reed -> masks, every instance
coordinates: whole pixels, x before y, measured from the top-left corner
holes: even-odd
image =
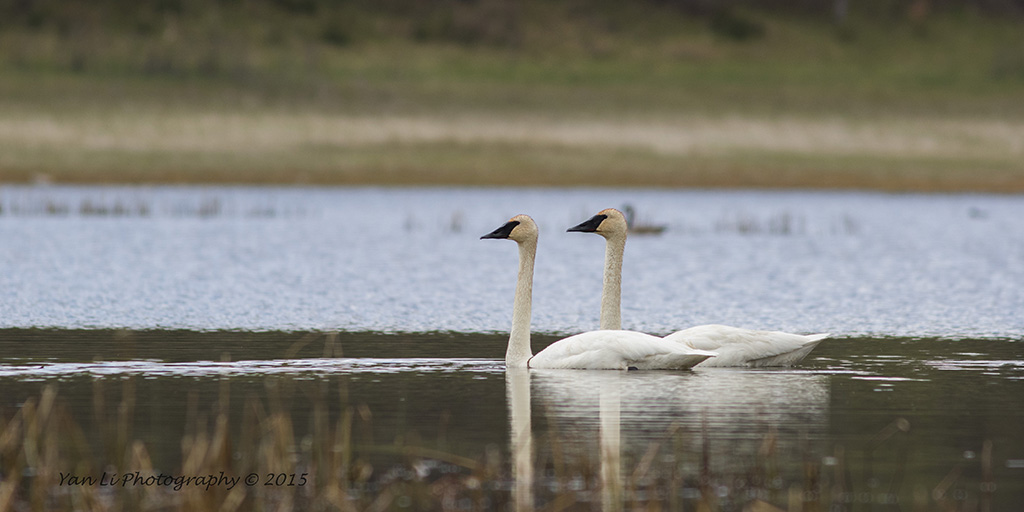
[[[120,382],[120,399],[111,404],[106,400],[108,383],[101,379],[94,381],[92,428],[86,430],[60,397],[59,384],[48,384],[14,411],[0,415],[0,510],[95,511],[146,510],[234,511],[239,510],[332,510],[355,511],[413,510],[511,510],[515,475],[498,446],[471,456],[434,448],[411,433],[384,444],[373,436],[374,417],[367,406],[351,406],[343,383],[338,405],[328,401],[328,382],[317,382],[310,390],[309,422],[298,421],[287,405],[282,390],[287,383],[268,378],[263,396],[245,396],[240,418],[232,418],[230,381],[222,381],[216,400],[205,407],[196,393],[190,394],[184,430],[180,437],[181,459],[171,471],[135,434],[133,410],[138,399],[132,378]],[[915,510],[982,510],[991,504],[995,490],[991,441],[981,447],[976,468],[959,463],[939,482],[923,482],[906,473],[910,423],[898,417],[855,451],[837,444],[825,458],[809,439],[801,448],[802,469],[788,473],[779,467],[778,433],[767,425],[754,459],[738,470],[722,467],[707,443],[707,432],[687,432],[673,424],[638,456],[623,456],[621,486],[611,507],[617,510],[851,510],[856,506],[904,504]],[[525,508],[541,510],[599,510],[604,492],[598,454],[560,441],[571,434],[551,425],[541,434],[534,483],[534,501]],[[964,474],[980,470],[982,490],[964,501]],[[209,476],[220,482],[213,485],[174,483],[177,476]],[[167,474],[165,483],[145,484]],[[233,478],[242,479],[234,486],[223,483]]]

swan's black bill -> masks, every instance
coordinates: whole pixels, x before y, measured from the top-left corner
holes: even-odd
[[[567,229],[567,232],[586,232],[591,233],[595,232],[599,226],[607,217],[607,215],[601,214],[597,214],[588,220],[571,228]]]
[[[482,236],[481,239],[507,239],[514,228],[521,223],[518,221],[510,221],[488,234]]]

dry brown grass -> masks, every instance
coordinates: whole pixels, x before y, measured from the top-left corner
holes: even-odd
[[[120,402],[106,404],[103,380],[96,380],[93,403],[95,431],[87,433],[59,396],[57,385],[49,384],[10,415],[0,416],[0,510],[102,511],[145,510],[233,511],[238,510],[393,510],[392,501],[400,495],[433,504],[442,493],[474,494],[461,480],[501,479],[499,468],[435,450],[392,446],[397,455],[411,461],[426,458],[443,460],[450,464],[464,464],[464,471],[448,480],[433,481],[379,480],[383,471],[352,455],[374,451],[372,446],[354,447],[353,429],[373,429],[368,411],[345,410],[337,421],[329,421],[328,406],[323,399],[313,401],[311,432],[307,434],[296,432],[293,420],[272,382],[268,381],[266,400],[247,398],[239,433],[237,419],[231,419],[229,386],[225,380],[213,408],[203,407],[195,393],[189,395],[185,432],[180,436],[181,465],[170,471],[152,458],[148,446],[133,434],[136,393],[132,379],[122,381]],[[219,479],[238,479],[236,484],[177,483],[172,480],[152,480],[159,474],[169,478],[214,476]]]

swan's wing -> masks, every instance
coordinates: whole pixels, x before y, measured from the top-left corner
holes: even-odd
[[[801,360],[822,340],[829,334],[801,335],[775,331],[752,330],[728,326],[711,324],[693,327],[667,335],[664,339],[699,349],[717,351],[720,355],[713,360],[705,362],[702,366],[785,366],[793,364]]]
[[[622,370],[632,367],[643,369],[687,369],[711,357],[716,356],[715,352],[697,349],[650,335],[633,331],[613,330],[600,330],[582,333],[554,342],[530,360],[529,365],[534,368],[618,369]]]

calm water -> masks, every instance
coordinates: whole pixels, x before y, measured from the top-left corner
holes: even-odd
[[[654,503],[670,508],[739,510],[751,500],[823,510],[1013,510],[1024,498],[1024,348],[1024,198],[1012,196],[922,196],[861,193],[437,189],[254,189],[0,187],[0,410],[5,424],[55,391],[66,425],[78,425],[89,449],[63,449],[61,457],[21,468],[0,455],[5,480],[18,467],[26,487],[48,461],[65,472],[133,467],[115,447],[136,438],[146,449],[155,470],[181,474],[184,442],[222,411],[234,449],[228,472],[254,467],[250,425],[271,425],[276,412],[287,418],[296,443],[287,459],[298,468],[321,468],[318,457],[344,437],[346,498],[359,509],[486,509],[576,502],[575,509],[618,509]],[[502,360],[517,263],[514,243],[477,240],[516,212],[532,214],[542,229],[534,302],[535,351],[566,333],[596,328],[604,240],[564,230],[604,207],[635,205],[642,220],[667,226],[663,235],[630,238],[624,271],[624,327],[658,333],[707,322],[834,334],[797,368],[765,370],[723,369],[686,372],[506,372]],[[57,501],[70,490],[56,485]]]

